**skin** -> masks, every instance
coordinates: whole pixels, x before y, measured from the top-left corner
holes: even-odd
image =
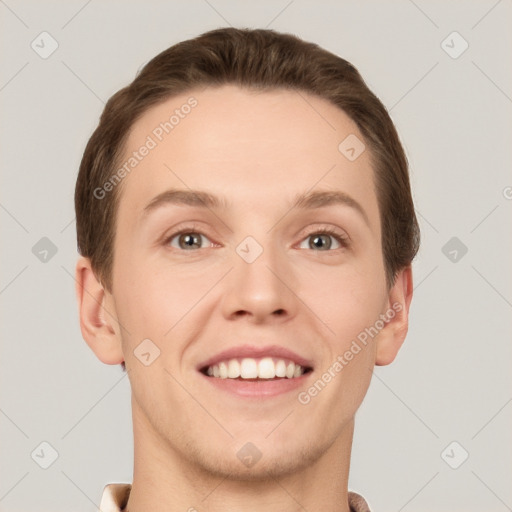
[[[105,290],[96,277],[87,258],[79,258],[76,269],[81,332],[96,356],[106,364],[126,363],[131,386],[134,435],[134,476],[127,511],[185,511],[191,507],[206,511],[255,511],[336,510],[348,512],[347,487],[355,414],[367,391],[374,366],[392,363],[406,335],[413,282],[410,266],[399,273],[393,288],[387,290],[381,246],[380,218],[368,148],[352,163],[338,151],[338,144],[350,134],[363,138],[354,122],[341,110],[321,98],[289,91],[254,92],[229,85],[186,92],[147,111],[134,125],[126,146],[126,156],[141,146],[153,129],[193,95],[199,103],[122,182],[114,251],[112,294]],[[197,365],[218,352],[245,343],[282,345],[313,361],[314,369],[301,389],[270,398],[250,401],[221,392],[196,371]],[[298,402],[297,393],[308,388],[348,349],[357,336],[391,308],[397,302],[403,308],[306,406]],[[144,217],[143,209],[155,196],[170,188],[198,189],[226,197],[232,206],[216,210],[167,203]],[[341,204],[305,211],[288,206],[297,194],[313,190],[337,190],[348,194],[361,205],[369,222],[354,208]],[[147,337],[160,349],[160,356],[147,367],[136,358],[133,351]],[[254,238],[264,250],[253,263],[246,263],[235,250],[248,235]],[[183,227],[204,236],[198,247],[188,251],[178,235],[170,243],[164,240]],[[242,464],[236,454],[250,440],[263,454],[251,469]],[[327,234],[320,250],[311,244],[321,227],[331,227],[350,241],[345,248]]]

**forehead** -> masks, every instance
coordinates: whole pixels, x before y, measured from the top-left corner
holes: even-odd
[[[218,86],[196,89],[172,98],[150,109],[134,123],[126,144],[123,164],[134,158],[134,165],[123,179],[119,215],[129,215],[134,219],[153,197],[168,188],[199,189],[227,198],[232,207],[268,209],[293,199],[297,194],[316,189],[338,190],[349,194],[362,204],[370,218],[378,215],[369,151],[363,151],[357,159],[350,161],[338,146],[349,137],[363,139],[355,123],[340,109],[326,100],[306,93],[288,90],[258,91],[243,89],[233,85]]]

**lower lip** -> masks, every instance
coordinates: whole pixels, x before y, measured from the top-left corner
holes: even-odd
[[[232,379],[226,378],[226,379],[207,376],[201,373],[201,375],[213,385],[220,389],[241,397],[256,398],[264,398],[277,396],[297,389],[301,387],[313,372],[312,371],[295,378],[284,378],[272,380],[266,380],[264,379],[256,381]]]

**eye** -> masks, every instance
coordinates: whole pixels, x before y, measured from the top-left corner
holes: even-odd
[[[327,228],[323,228],[315,231],[306,237],[299,247],[302,249],[311,249],[323,252],[343,248],[349,245],[348,237],[339,233],[333,229]],[[204,239],[211,243],[207,246],[211,247],[214,245],[209,238],[194,228],[188,228],[183,229],[168,236],[164,241],[164,245],[169,245],[174,248],[186,251],[197,249],[205,248]],[[310,243],[304,248],[304,243],[310,238]]]
[[[184,229],[171,235],[165,240],[165,244],[178,249],[186,250],[190,250],[203,248],[201,245],[203,239],[209,240],[206,236],[199,232],[188,229]],[[174,239],[176,239],[176,243],[173,243]],[[210,246],[212,245],[210,240]]]
[[[305,238],[300,247],[302,249],[312,249],[322,251],[326,251],[338,249],[348,246],[348,238],[332,229],[328,228],[323,228],[312,233]],[[310,239],[310,242],[307,247],[303,247],[303,243]],[[335,246],[333,247],[332,241],[334,238]]]

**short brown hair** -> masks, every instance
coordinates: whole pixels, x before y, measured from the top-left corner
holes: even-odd
[[[370,150],[381,219],[382,249],[388,288],[394,283],[397,272],[410,265],[418,250],[420,235],[411,194],[407,160],[394,125],[385,107],[370,90],[355,67],[345,60],[313,43],[304,41],[293,35],[262,29],[221,28],[207,32],[195,38],[181,42],[163,51],[146,64],[130,85],[118,91],[108,100],[97,127],[86,146],[80,167],[75,190],[75,202],[78,252],[89,258],[95,273],[107,290],[112,290],[112,268],[117,206],[121,187],[116,187],[100,200],[92,193],[112,177],[123,153],[126,140],[133,125],[150,107],[198,86],[216,86],[230,84],[262,90],[287,89],[312,94],[327,100],[341,109],[356,123]]]

